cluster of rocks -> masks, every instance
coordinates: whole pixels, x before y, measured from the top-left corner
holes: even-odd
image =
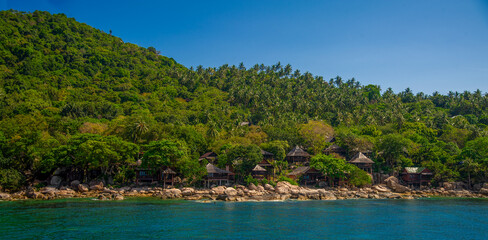
[[[477,198],[488,197],[488,184],[478,185],[474,191],[465,190],[465,186],[460,183],[443,183],[441,188],[414,190],[400,184],[396,177],[389,177],[381,184],[363,188],[310,188],[293,185],[287,182],[278,182],[276,186],[268,184],[258,186],[251,184],[247,187],[240,185],[236,185],[232,187],[219,186],[208,189],[197,189],[188,187],[164,189],[160,187],[123,187],[117,188],[107,187],[100,181],[93,181],[87,184],[76,181],[71,182],[69,186],[54,187],[50,186],[39,189],[30,188],[26,190],[14,193],[0,193],[0,200],[39,199],[76,198],[92,198],[102,200],[122,200],[126,197],[154,197],[165,199],[208,200],[237,201],[268,201],[277,200],[281,201],[290,199],[303,200],[368,199],[410,199],[430,197],[435,196]]]

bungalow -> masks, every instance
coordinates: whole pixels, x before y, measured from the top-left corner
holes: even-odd
[[[268,178],[268,174],[266,169],[262,167],[259,164],[255,166],[251,173],[251,175],[253,178],[261,180],[266,178],[266,179]]]
[[[304,185],[314,185],[318,183],[320,181],[325,181],[325,177],[324,174],[312,167],[306,166],[300,166],[302,167],[298,167],[288,174],[287,175],[287,176]]]
[[[346,154],[346,150],[343,148],[335,144],[333,144],[327,148],[323,150],[323,153],[329,155],[337,155],[341,157],[344,157]]]
[[[271,163],[273,160],[274,153],[273,155],[272,153],[262,150],[261,151],[263,158],[257,165],[261,166],[260,167],[265,169],[267,173],[267,178],[268,178],[273,174],[274,177],[274,167]]]
[[[207,188],[214,184],[217,185],[228,185],[230,182],[230,177],[233,173],[229,171],[221,169],[210,163],[206,164],[207,175],[204,180],[204,184]]]
[[[427,185],[429,184],[433,176],[433,173],[428,169],[424,167],[405,167],[401,174],[401,179],[408,185],[416,186]]]
[[[290,165],[294,165],[301,164],[308,165],[309,157],[310,159],[310,154],[304,151],[301,147],[297,146],[291,150],[286,156],[286,158],[288,162]]]
[[[372,167],[374,163],[371,159],[366,156],[361,152],[357,153],[349,162],[350,163],[365,171],[370,174],[372,174]]]
[[[173,186],[174,184],[174,178],[176,174],[176,172],[171,169],[169,167],[162,171],[162,175],[163,187],[166,188],[166,185],[170,185]]]

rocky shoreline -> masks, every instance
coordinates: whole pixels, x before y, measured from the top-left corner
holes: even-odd
[[[484,184],[479,191],[473,191],[462,189],[453,189],[437,188],[418,190],[412,190],[404,186],[400,185],[394,179],[381,184],[357,189],[341,188],[311,188],[292,185],[287,182],[278,182],[276,186],[265,184],[264,186],[251,184],[247,187],[240,185],[235,185],[231,187],[220,186],[207,189],[197,189],[188,187],[180,188],[172,188],[164,189],[160,187],[150,187],[146,186],[113,188],[111,187],[104,187],[102,182],[89,185],[88,184],[72,183],[70,187],[65,186],[57,188],[55,187],[46,187],[36,190],[32,188],[14,193],[0,193],[0,200],[9,201],[31,199],[40,199],[44,200],[70,198],[94,198],[102,200],[122,200],[126,197],[154,197],[162,199],[205,200],[238,201],[252,201],[319,200],[364,199],[412,199],[434,197],[484,198],[488,198],[488,184]]]

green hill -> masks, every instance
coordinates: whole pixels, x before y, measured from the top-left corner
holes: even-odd
[[[190,181],[200,178],[205,172],[196,159],[209,149],[226,156],[239,146],[254,147],[259,146],[281,157],[294,145],[302,145],[313,153],[318,153],[329,144],[325,139],[335,136],[339,145],[345,148],[349,157],[358,151],[370,151],[377,171],[394,172],[405,166],[420,165],[430,168],[435,174],[434,183],[451,180],[466,180],[468,175],[476,182],[487,181],[488,153],[488,141],[486,127],[488,123],[488,96],[480,91],[472,92],[426,95],[422,93],[414,94],[409,89],[397,94],[390,89],[382,92],[379,86],[372,85],[364,86],[353,79],[345,81],[338,77],[327,82],[323,78],[278,64],[272,66],[256,65],[247,69],[242,65],[189,69],[162,55],[154,48],[143,48],[59,14],[38,11],[31,13],[12,11],[1,11],[0,17],[0,185],[6,189],[13,189],[38,179],[47,179],[58,167],[64,167],[73,172],[80,172],[84,178],[91,178],[90,171],[97,170],[97,174],[114,177],[117,183],[130,182],[134,176],[130,166],[144,155],[144,164],[162,164],[174,168]]]

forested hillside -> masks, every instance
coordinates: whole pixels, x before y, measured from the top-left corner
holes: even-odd
[[[281,161],[293,145],[302,145],[311,153],[318,154],[330,144],[327,140],[334,136],[350,157],[358,151],[370,151],[377,171],[388,173],[398,172],[404,166],[426,166],[434,172],[434,183],[457,180],[480,182],[488,181],[488,95],[480,91],[472,92],[427,95],[406,90],[397,94],[390,89],[385,91],[374,85],[365,86],[354,80],[343,80],[339,77],[329,80],[279,64],[271,66],[257,65],[247,68],[243,65],[189,69],[164,56],[153,47],[143,48],[59,14],[38,11],[31,13],[1,11],[0,18],[0,185],[6,189],[14,189],[38,179],[46,179],[59,167],[78,170],[87,175],[90,170],[100,170],[104,176],[113,176],[117,183],[130,182],[134,177],[131,166],[139,159],[149,166],[163,165],[172,167],[192,183],[205,173],[197,157],[211,149],[225,158],[255,151],[258,147],[271,152]]]

